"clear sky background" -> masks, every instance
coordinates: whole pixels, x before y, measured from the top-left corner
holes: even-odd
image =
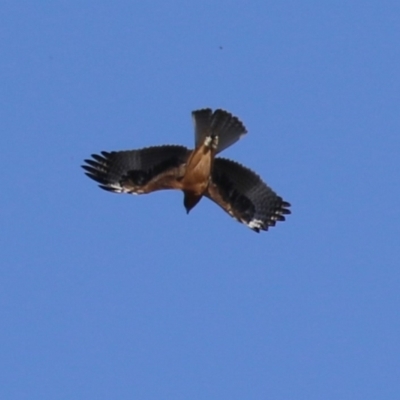
[[[400,158],[400,3],[396,1],[156,1],[152,2],[114,1],[2,1],[0,15],[0,140],[2,187],[0,198],[0,399],[230,399],[305,399],[400,399]],[[292,206],[293,215],[266,233],[257,234],[232,219],[206,198],[187,217],[181,193],[172,191],[137,197],[105,193],[83,174],[80,165],[91,153],[161,144],[193,145],[192,110],[205,107],[224,108],[240,117],[250,134],[222,154],[253,169]]]

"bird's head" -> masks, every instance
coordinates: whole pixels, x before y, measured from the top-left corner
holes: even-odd
[[[200,201],[201,197],[202,196],[196,196],[192,194],[189,192],[184,192],[184,206],[188,215],[192,208],[194,208],[196,204]]]

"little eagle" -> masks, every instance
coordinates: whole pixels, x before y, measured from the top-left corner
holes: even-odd
[[[278,221],[285,221],[285,215],[290,214],[290,204],[277,195],[255,172],[234,161],[215,156],[239,140],[247,131],[242,122],[236,117],[223,109],[212,110],[208,108],[192,112],[195,131],[195,146],[193,150],[177,145],[164,145],[126,151],[103,151],[99,154],[93,154],[91,159],[84,160],[86,164],[82,166],[87,176],[99,183],[100,188],[114,193],[145,194],[164,189],[178,189],[184,192],[184,206],[188,214],[204,195],[216,203],[231,216],[256,232],[266,231]]]

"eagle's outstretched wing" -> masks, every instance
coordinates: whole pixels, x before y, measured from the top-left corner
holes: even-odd
[[[91,159],[84,160],[86,164],[81,167],[85,169],[87,176],[99,183],[101,188],[105,190],[117,193],[143,194],[162,189],[180,189],[180,184],[177,179],[184,173],[185,164],[190,152],[185,146],[166,145],[145,148],[137,150],[113,152],[101,152],[101,155],[93,154]]]
[[[192,113],[195,129],[195,148],[199,147],[203,142],[206,136],[214,135],[218,137],[218,142],[217,153],[219,153],[239,140],[244,135],[248,132],[241,121],[230,113],[222,109],[218,109],[214,111],[208,108],[194,111]]]
[[[286,202],[264,183],[258,175],[249,169],[236,162],[222,158],[215,158],[214,165],[210,184],[205,195],[215,202],[233,217],[257,232],[261,230],[268,230],[269,226],[274,226],[277,221],[285,221],[284,214],[290,214],[290,204]]]

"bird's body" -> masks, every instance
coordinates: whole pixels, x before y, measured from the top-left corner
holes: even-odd
[[[204,195],[217,203],[229,214],[255,231],[266,230],[280,220],[285,220],[284,215],[290,213],[289,204],[276,194],[252,171],[235,162],[215,156],[239,140],[247,131],[240,120],[224,110],[201,109],[192,113],[195,126],[195,148],[190,150],[183,146],[165,145],[136,150],[115,152],[102,152],[101,155],[93,154],[91,159],[85,160],[86,164],[82,166],[89,177],[100,183],[100,187],[108,191],[119,193],[144,194],[159,190],[176,189],[184,192],[184,205],[188,213]]]
[[[216,146],[218,142],[218,137],[206,137],[203,144],[194,150],[189,157],[186,166],[186,170],[181,182],[183,191],[185,195],[184,203],[188,213],[196,204],[197,204],[206,192],[209,184],[216,150]]]

